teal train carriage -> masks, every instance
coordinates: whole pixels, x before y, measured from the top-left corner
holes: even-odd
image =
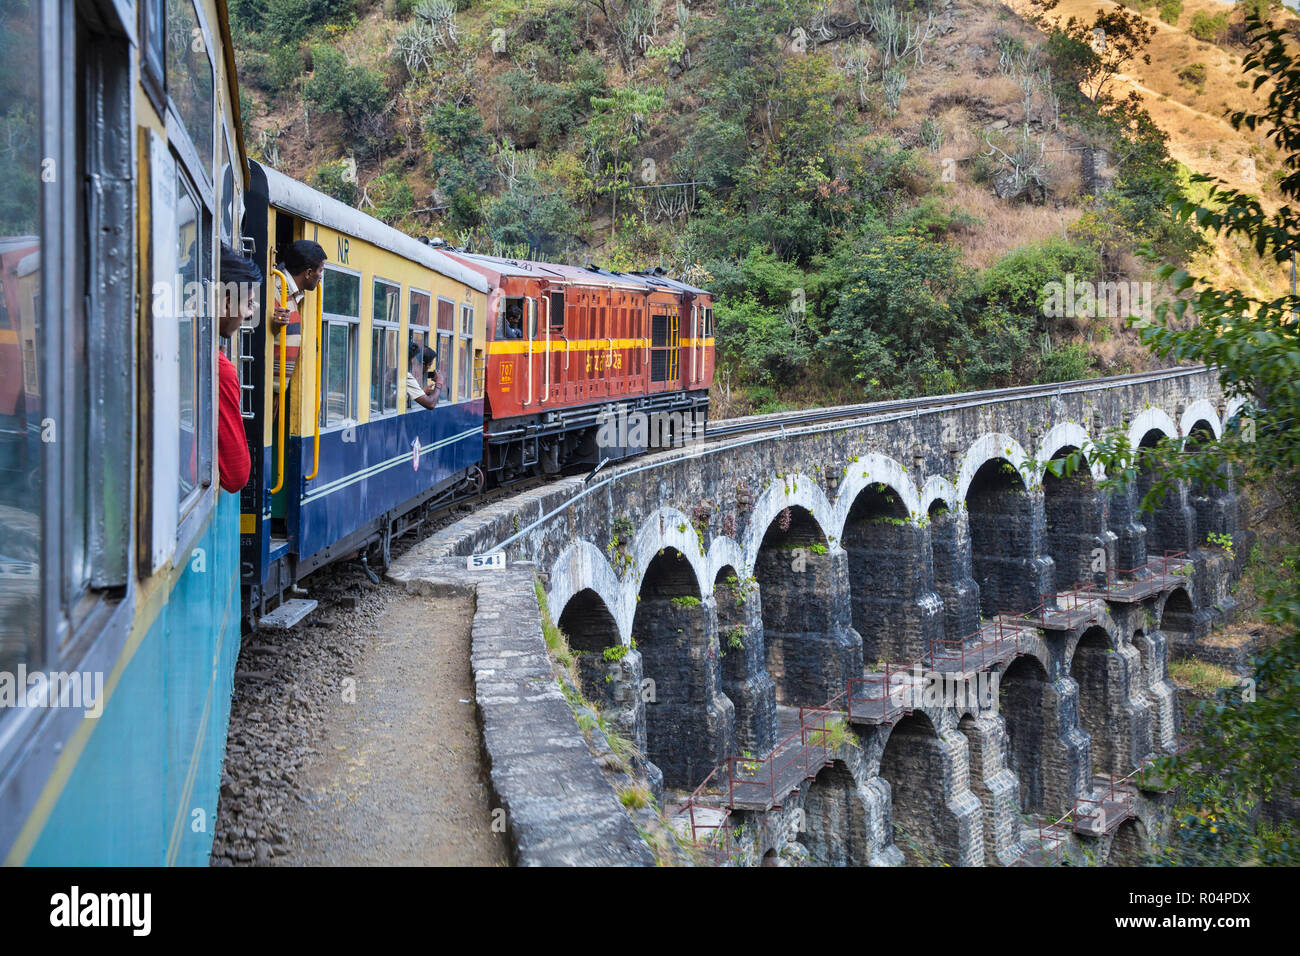
[[[0,7],[0,216],[0,578],[0,857],[8,864],[205,864],[210,851],[240,630],[239,497],[220,490],[216,470],[217,351],[223,347],[206,293],[218,279],[219,243],[240,246],[247,175],[225,4],[211,0],[9,0]]]

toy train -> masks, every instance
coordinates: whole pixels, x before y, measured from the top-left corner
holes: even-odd
[[[241,562],[247,620],[289,627],[314,604],[296,596],[301,580],[324,564],[359,552],[365,564],[387,565],[392,540],[449,498],[528,476],[597,465],[641,452],[650,441],[602,441],[601,420],[633,413],[696,426],[705,419],[713,366],[713,306],[709,292],[656,273],[627,273],[478,255],[424,244],[259,163],[251,162],[244,227],[268,276],[276,268],[278,251],[299,238],[317,241],[328,256],[321,285],[303,299],[299,359],[288,379],[286,430],[274,429],[277,368],[269,320],[241,332],[239,357],[247,392],[245,426],[255,468],[241,496]],[[400,384],[409,373],[423,379],[422,357],[407,362],[411,343],[431,349],[446,383],[434,410],[411,403]],[[279,283],[269,283],[263,295],[268,320]]]

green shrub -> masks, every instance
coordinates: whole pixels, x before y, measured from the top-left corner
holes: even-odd
[[[389,224],[398,222],[410,213],[414,206],[414,194],[409,184],[398,173],[388,172],[371,181],[367,186],[368,195],[375,205],[373,216]]]
[[[962,263],[958,247],[909,232],[893,234],[870,231],[854,242],[841,244],[824,279],[834,301],[825,319],[830,328],[820,344],[835,373],[862,383],[871,393],[883,392],[901,397],[957,391],[964,357],[979,346],[971,340],[969,324],[974,276]]]
[[[355,205],[358,190],[356,182],[345,179],[344,175],[348,165],[345,161],[339,161],[317,166],[312,176],[312,184],[323,193],[349,205]]]
[[[1158,8],[1159,16],[1161,20],[1171,25],[1177,25],[1183,10],[1183,0],[1160,0]]]
[[[1091,279],[1101,271],[1101,260],[1095,248],[1059,239],[1051,240],[1021,247],[1008,252],[990,266],[983,275],[982,291],[986,304],[999,306],[1012,313],[1033,318],[1037,324],[1042,316],[1041,308],[1047,293],[1047,284],[1054,282],[1063,283],[1071,273],[1079,280]]]
[[[448,103],[435,107],[424,119],[425,143],[435,181],[450,206],[449,218],[454,227],[463,228],[476,224],[479,216],[478,197],[485,191],[493,175],[493,169],[488,157],[491,142],[483,129],[480,114],[474,108],[461,108]]]
[[[1037,383],[1044,384],[1095,377],[1096,373],[1093,369],[1093,359],[1085,343],[1071,343],[1051,350],[1042,359]]]
[[[1193,15],[1188,32],[1195,38],[1204,42],[1217,42],[1227,35],[1228,28],[1228,16],[1227,12],[1211,15],[1203,11],[1198,11]]]
[[[1183,82],[1196,87],[1202,87],[1206,81],[1207,75],[1207,66],[1203,63],[1193,63],[1183,66],[1178,72],[1178,78]]]
[[[365,112],[381,109],[386,91],[381,74],[360,66],[350,66],[342,53],[325,44],[315,44],[310,48],[313,70],[304,87],[304,95],[311,106],[324,113],[338,116],[350,124],[356,124]]]
[[[482,215],[489,237],[497,246],[523,248],[534,257],[560,256],[569,248],[580,225],[580,207],[564,189],[546,170],[523,170],[505,191],[483,203]]]

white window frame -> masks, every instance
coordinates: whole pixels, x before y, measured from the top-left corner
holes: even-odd
[[[371,321],[370,332],[371,354],[371,394],[367,397],[371,421],[399,414],[400,402],[398,396],[405,391],[405,376],[402,372],[404,368],[409,368],[409,361],[404,363],[404,357],[401,347],[401,334],[403,299],[403,285],[397,281],[374,275],[371,279]],[[382,406],[377,410],[373,405],[375,361],[377,357],[375,347],[375,335],[376,331],[393,332],[398,341],[397,365],[395,371],[398,378],[392,409],[385,410]],[[398,310],[396,319],[379,318],[374,315],[376,287],[381,284],[396,289]]]
[[[437,368],[443,373],[446,394],[439,397],[440,402],[449,404],[457,401],[454,388],[452,375],[456,367],[456,348],[458,321],[457,302],[445,296],[435,296],[431,318],[431,333],[436,336],[434,348],[438,355]],[[452,306],[452,322],[450,330],[443,330],[439,325],[437,304],[445,301]],[[451,369],[445,368],[442,361],[440,347],[444,337],[448,340]]]
[[[473,364],[473,337],[475,314],[474,306],[470,303],[459,303],[458,308],[458,338],[459,350],[457,354],[457,375],[464,380],[458,382],[458,402],[473,400],[474,383]]]
[[[322,350],[322,380],[317,383],[317,389],[321,391],[321,411],[320,428],[323,433],[336,431],[357,425],[360,345],[361,317],[341,315],[322,311],[322,338],[326,339],[325,328],[332,324],[345,324],[348,328],[349,368],[349,395],[347,413],[343,420],[331,425],[327,424],[328,418],[328,396],[323,390],[328,370],[328,353]],[[322,283],[326,283],[331,272],[355,277],[358,284],[358,313],[363,310],[362,297],[362,272],[327,263]],[[324,350],[327,342],[322,340],[320,347]]]
[[[412,287],[407,290],[406,304],[407,308],[407,315],[405,344],[406,366],[409,373],[411,362],[409,350],[414,335],[417,330],[424,332],[424,346],[429,347],[431,332],[436,326],[436,298],[431,290],[426,290]],[[414,324],[413,320],[415,313],[411,306],[411,298],[417,294],[424,296],[428,301],[427,321],[431,324],[425,325]],[[419,410],[425,409],[408,397],[405,406],[406,411]],[[419,382],[420,386],[424,388],[425,382]]]

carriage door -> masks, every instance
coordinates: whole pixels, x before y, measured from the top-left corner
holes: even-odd
[[[650,364],[650,392],[657,392],[672,388],[680,372],[680,330],[677,309],[669,304],[651,302]]]
[[[550,325],[550,336],[551,342],[548,360],[551,366],[551,398],[564,402],[571,400],[571,387],[568,373],[571,360],[568,349],[568,340],[565,325],[565,298],[563,292],[548,292],[547,297],[547,314]]]

